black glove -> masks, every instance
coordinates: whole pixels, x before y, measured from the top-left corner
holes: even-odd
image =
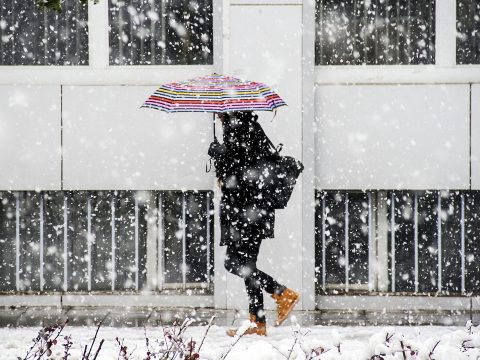
[[[216,160],[221,158],[225,153],[226,149],[224,144],[220,144],[216,138],[215,139],[212,143],[211,143],[208,151],[208,155]]]

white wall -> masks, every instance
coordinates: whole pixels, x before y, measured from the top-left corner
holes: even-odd
[[[33,190],[37,189],[52,190],[61,189],[61,147],[60,86],[26,86],[2,85],[0,89],[0,170],[0,190]]]
[[[301,159],[302,151],[302,116],[301,112],[302,98],[302,58],[302,7],[293,5],[288,6],[276,5],[232,5],[229,10],[230,35],[227,72],[248,79],[264,82],[275,88],[289,106],[279,109],[274,120],[272,113],[260,113],[260,122],[268,135],[275,144],[280,142],[285,145],[282,153]],[[262,244],[258,264],[259,268],[277,277],[279,281],[294,289],[301,290],[302,278],[302,215],[301,178],[286,210],[276,211],[275,239],[266,239]],[[242,279],[230,274],[226,274],[227,288],[225,292],[227,307],[247,309],[247,299]],[[266,296],[266,308],[273,308],[274,302]],[[245,27],[246,18],[250,25]],[[226,272],[223,268],[215,271]]]
[[[471,178],[471,186],[473,190],[480,190],[480,84],[473,84],[471,87]]]
[[[316,88],[316,186],[322,189],[469,189],[469,85],[393,85],[333,86],[323,85]]]
[[[63,88],[64,158],[64,189],[104,189],[187,189],[194,190],[211,189],[213,182],[212,178],[213,174],[205,172],[205,164],[208,158],[207,153],[209,143],[213,140],[211,115],[182,113],[168,114],[154,109],[140,108],[146,98],[156,89],[152,86],[68,86]]]

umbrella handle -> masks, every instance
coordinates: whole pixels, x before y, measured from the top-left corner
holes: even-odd
[[[215,113],[213,113],[213,130],[214,140],[217,140],[216,135],[216,131],[215,133],[216,128],[215,115]]]

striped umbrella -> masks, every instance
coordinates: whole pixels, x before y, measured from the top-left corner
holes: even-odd
[[[287,104],[268,86],[259,82],[247,81],[232,77],[215,74],[207,76],[199,77],[184,81],[165,84],[159,87],[144,103],[142,107],[152,108],[162,110],[168,112],[203,112],[222,113],[236,111],[270,111]]]

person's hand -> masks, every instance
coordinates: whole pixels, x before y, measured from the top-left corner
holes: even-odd
[[[217,139],[215,139],[210,145],[210,146],[208,149],[208,154],[210,157],[217,158],[222,155],[225,151],[225,147],[224,145],[219,143]]]

